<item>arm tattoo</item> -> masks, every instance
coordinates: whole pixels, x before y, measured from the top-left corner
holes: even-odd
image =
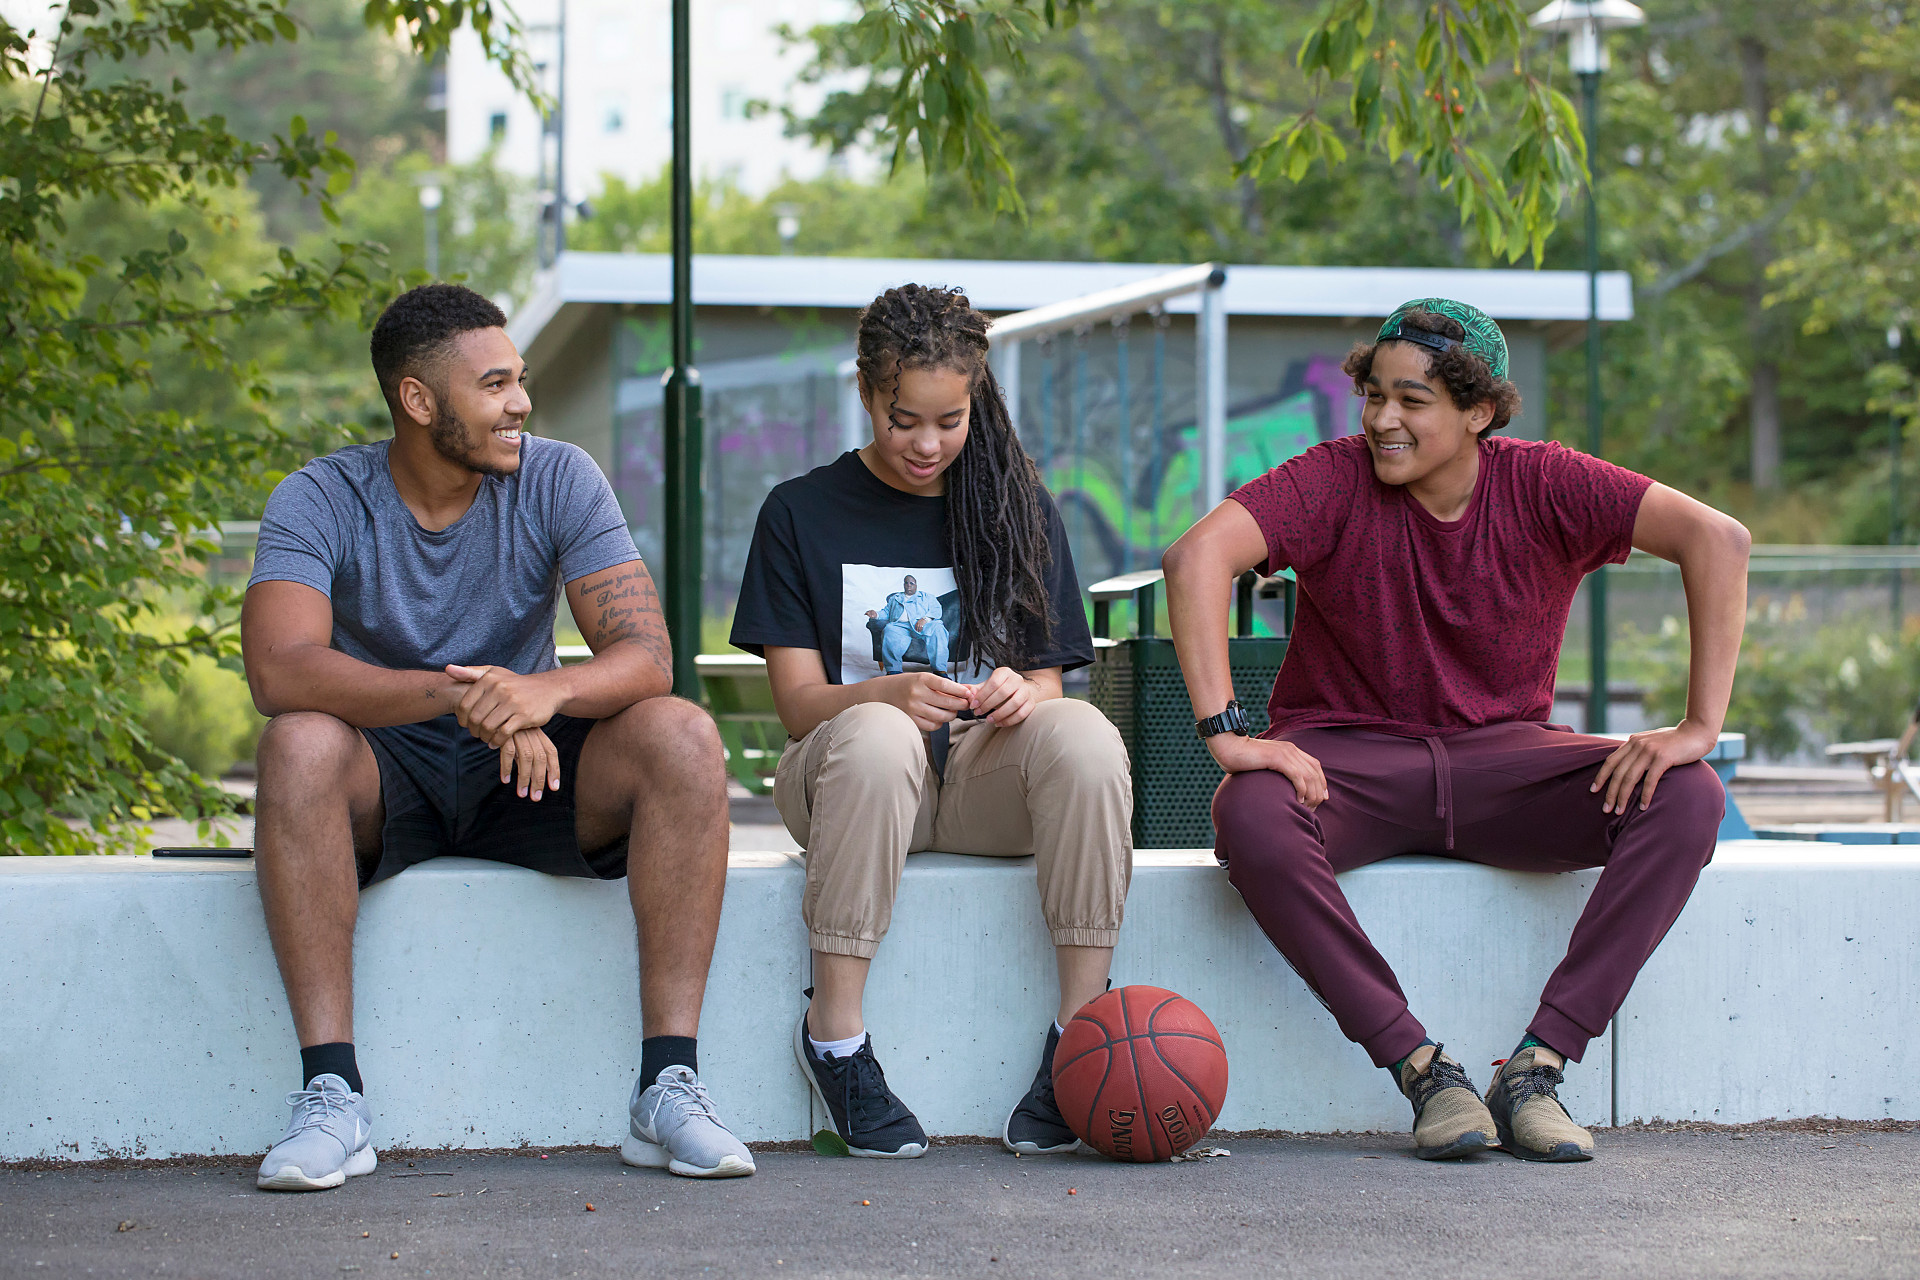
[[[635,640],[666,672],[672,669],[671,647],[655,586],[645,566],[636,562],[581,587],[581,600],[589,609],[599,611],[587,640],[595,653],[622,640]]]

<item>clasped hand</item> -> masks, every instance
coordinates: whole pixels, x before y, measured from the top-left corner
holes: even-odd
[[[1036,702],[1033,683],[1008,667],[999,667],[981,684],[971,687],[930,672],[914,672],[890,678],[887,700],[906,712],[920,730],[930,733],[967,711],[998,727],[1012,727],[1027,718]]]
[[[551,683],[515,673],[504,667],[448,665],[445,669],[448,676],[466,685],[454,712],[459,723],[478,739],[500,752],[501,783],[509,784],[518,770],[517,793],[538,802],[546,791],[557,790],[561,784],[558,750],[542,728],[557,713],[559,698]]]

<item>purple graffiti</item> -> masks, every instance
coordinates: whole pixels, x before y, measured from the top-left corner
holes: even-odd
[[[1354,399],[1352,379],[1342,370],[1340,361],[1317,353],[1309,358],[1307,372],[1304,379],[1307,386],[1323,396],[1329,411],[1330,439],[1352,434],[1358,429],[1351,414]]]

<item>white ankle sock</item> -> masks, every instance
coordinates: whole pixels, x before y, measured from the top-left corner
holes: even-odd
[[[807,1038],[812,1052],[818,1056],[849,1057],[859,1049],[865,1041],[866,1035],[864,1030],[849,1038],[824,1042],[815,1039],[809,1034]]]
[[[1056,1018],[1053,1024],[1054,1030],[1056,1034],[1064,1034],[1064,1029]]]

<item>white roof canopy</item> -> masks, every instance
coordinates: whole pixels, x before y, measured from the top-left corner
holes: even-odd
[[[995,313],[1025,310],[1139,282],[1188,265],[777,256],[696,255],[692,266],[695,305],[860,308],[888,287],[912,281],[963,288],[977,308]],[[1405,300],[1435,295],[1474,304],[1499,321],[1568,322],[1587,317],[1587,276],[1581,271],[1229,265],[1222,295],[1229,315],[1361,320],[1384,317]],[[671,259],[665,254],[567,253],[537,279],[534,293],[509,321],[508,334],[526,352],[565,308],[583,304],[665,304],[671,301]],[[1618,271],[1600,274],[1599,313],[1608,322],[1632,317],[1631,278]],[[1166,303],[1169,312],[1193,312],[1198,300],[1191,294]]]

